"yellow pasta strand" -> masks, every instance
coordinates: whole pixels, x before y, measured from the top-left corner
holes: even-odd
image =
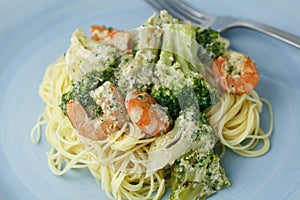
[[[93,176],[97,179],[101,181],[101,185],[110,199],[160,199],[165,191],[166,184],[165,177],[169,172],[163,169],[159,170],[151,175],[150,177],[146,177],[145,169],[147,165],[147,153],[154,138],[142,139],[142,134],[132,123],[126,123],[121,129],[104,141],[86,141],[89,139],[79,136],[76,130],[74,130],[68,119],[63,114],[59,106],[62,94],[70,90],[71,82],[67,72],[64,57],[61,57],[54,63],[48,67],[41,85],[40,84],[39,93],[46,105],[43,113],[39,118],[37,123],[33,128],[31,134],[31,140],[36,143],[40,141],[41,135],[41,125],[46,124],[45,133],[46,138],[51,147],[48,153],[48,162],[50,170],[57,175],[62,175],[75,168],[88,168]]]
[[[271,104],[265,99],[259,97],[257,93],[253,90],[248,94],[238,95],[226,93],[221,100],[207,111],[207,116],[217,135],[221,143],[229,148],[236,153],[243,156],[250,157],[260,156],[266,153],[269,149],[270,145],[269,136],[271,135],[273,127],[273,113]],[[267,105],[269,112],[270,119],[269,126],[269,130],[265,133],[260,127],[260,117],[259,115],[262,110],[263,104]],[[222,156],[225,150],[223,147]]]
[[[143,138],[143,135],[139,129],[131,123],[125,123],[120,130],[109,136],[107,140],[99,141],[94,141],[80,136],[70,123],[67,117],[64,116],[59,106],[62,94],[68,91],[72,85],[66,69],[64,57],[61,57],[54,63],[47,68],[43,81],[39,89],[39,93],[46,105],[43,114],[38,119],[37,123],[33,128],[31,134],[31,140],[34,142],[39,142],[41,135],[40,125],[46,124],[45,132],[45,136],[51,147],[48,153],[48,162],[50,170],[57,175],[62,175],[75,168],[88,168],[93,176],[102,183],[100,185],[110,199],[160,199],[164,193],[168,183],[166,178],[170,173],[170,169],[160,169],[146,178],[146,169],[149,149],[151,144],[156,138]],[[270,144],[269,137],[272,132],[273,122],[273,118],[272,107],[268,101],[260,98],[256,92],[253,91],[248,94],[242,95],[237,95],[227,94],[215,105],[208,110],[207,116],[222,144],[222,155],[225,151],[224,145],[241,155],[251,157],[262,155],[268,151]],[[259,113],[261,112],[263,103],[268,106],[270,114],[270,128],[266,134],[260,127],[260,120]]]

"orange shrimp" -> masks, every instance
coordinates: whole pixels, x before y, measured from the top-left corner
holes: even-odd
[[[95,99],[96,103],[97,104],[101,107],[103,112],[103,116],[102,117],[106,119],[110,119],[115,122],[116,126],[118,127],[122,127],[122,126],[125,122],[125,121],[129,119],[126,111],[124,99],[120,92],[117,89],[114,84],[108,81],[105,82],[105,83],[94,91],[90,93],[93,99]]]
[[[148,94],[144,92],[137,91],[133,91],[126,94],[125,104],[128,114],[132,122],[138,127],[145,133],[150,136],[155,136],[161,133],[168,131],[170,127],[170,118],[167,114],[166,110],[163,109],[163,107],[156,103],[155,99],[154,99]]]
[[[259,75],[258,70],[256,66],[252,60],[246,55],[237,52],[233,52],[226,56],[221,56],[215,59],[213,65],[212,72],[213,70],[214,77],[218,82],[221,87],[228,93],[243,94],[249,92],[256,87],[259,81]]]
[[[116,30],[109,28],[107,28],[103,26],[96,25],[93,25],[90,27],[90,31],[92,35],[91,38],[95,40],[101,42],[99,41],[103,41],[108,38],[112,38],[117,32]]]
[[[78,131],[80,135],[87,137],[94,140],[104,140],[111,133],[115,130],[113,122],[109,120],[106,120],[101,123],[97,121],[93,120],[90,119],[82,105],[78,101],[72,100],[71,101],[67,103],[66,107],[67,115],[73,127]]]
[[[112,83],[106,81],[104,84],[91,93],[97,104],[102,108],[103,114],[100,118],[92,120],[89,117],[83,106],[78,101],[72,100],[66,104],[66,109],[67,117],[68,117],[73,127],[78,131],[80,135],[87,137],[94,140],[103,140],[107,138],[107,136],[120,129],[125,122],[128,118],[125,107],[124,100],[122,96]]]
[[[126,52],[127,54],[131,54],[133,53],[132,51],[134,47],[134,42],[131,38],[129,33],[123,31],[119,31],[111,28],[107,28],[103,26],[94,25],[90,27],[90,31],[92,35],[91,37],[92,39],[107,45],[112,46],[118,49],[118,50]]]

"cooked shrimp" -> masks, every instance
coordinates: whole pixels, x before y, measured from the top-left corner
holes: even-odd
[[[137,91],[133,91],[126,94],[125,104],[128,114],[132,122],[138,127],[145,133],[150,136],[155,136],[159,134],[167,131],[170,127],[170,119],[166,111],[163,107],[156,103],[155,99],[154,99],[148,94],[144,92]]]
[[[90,27],[90,31],[92,35],[91,38],[97,41],[99,41],[99,42],[104,40],[108,38],[112,38],[117,32],[116,30],[109,28],[105,28],[107,27],[96,25],[94,25]]]
[[[71,101],[67,103],[66,108],[67,116],[69,119],[73,127],[78,131],[80,135],[87,137],[94,140],[102,140],[106,138],[110,133],[114,131],[114,124],[110,121],[103,121],[101,124],[101,121],[91,120],[88,116],[85,110],[82,105],[78,101],[72,100]]]
[[[129,33],[123,31],[119,31],[111,28],[107,28],[103,26],[102,26],[95,25],[90,27],[90,31],[92,35],[91,38],[99,42],[101,42],[107,45],[113,46],[121,51],[124,51],[128,53],[132,53],[132,50],[134,46],[134,42],[131,40],[130,35]]]
[[[258,70],[256,66],[252,60],[246,55],[237,52],[233,52],[226,56],[220,56],[214,60],[213,71],[215,79],[219,82],[219,85],[229,93],[242,94],[247,93],[256,87],[259,81],[259,75]]]
[[[115,121],[115,125],[120,128],[124,124],[127,119],[128,121],[128,116],[126,111],[124,99],[120,92],[118,90],[114,85],[114,84],[108,81],[106,81],[106,82],[95,90],[90,93],[91,96],[95,101],[102,109],[103,113],[103,118],[108,119]]]
[[[123,97],[121,95],[111,82],[106,82],[90,94],[95,99],[97,104],[102,108],[103,114],[100,118],[92,120],[88,115],[83,106],[77,101],[73,100],[67,103],[66,108],[67,115],[73,127],[78,131],[80,135],[87,137],[94,140],[103,140],[107,138],[107,136],[120,129],[125,122],[128,118],[126,111]]]

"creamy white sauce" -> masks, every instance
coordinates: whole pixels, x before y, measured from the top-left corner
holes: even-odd
[[[242,71],[242,68],[245,62],[246,62],[246,58],[243,54],[236,52],[232,52],[229,56],[225,66],[226,71],[231,73],[229,74],[234,77],[235,76],[240,76]]]

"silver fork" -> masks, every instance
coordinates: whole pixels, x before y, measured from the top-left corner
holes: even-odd
[[[295,47],[300,48],[300,37],[296,35],[279,29],[271,26],[260,23],[247,20],[240,19],[227,16],[219,16],[209,15],[199,11],[193,8],[189,5],[179,0],[144,0],[148,3],[155,9],[158,11],[165,9],[174,17],[179,18],[183,20],[188,20],[195,24],[205,28],[210,27],[220,32],[226,31],[230,29],[239,27],[242,28],[246,28],[254,30],[270,36],[280,40]]]

